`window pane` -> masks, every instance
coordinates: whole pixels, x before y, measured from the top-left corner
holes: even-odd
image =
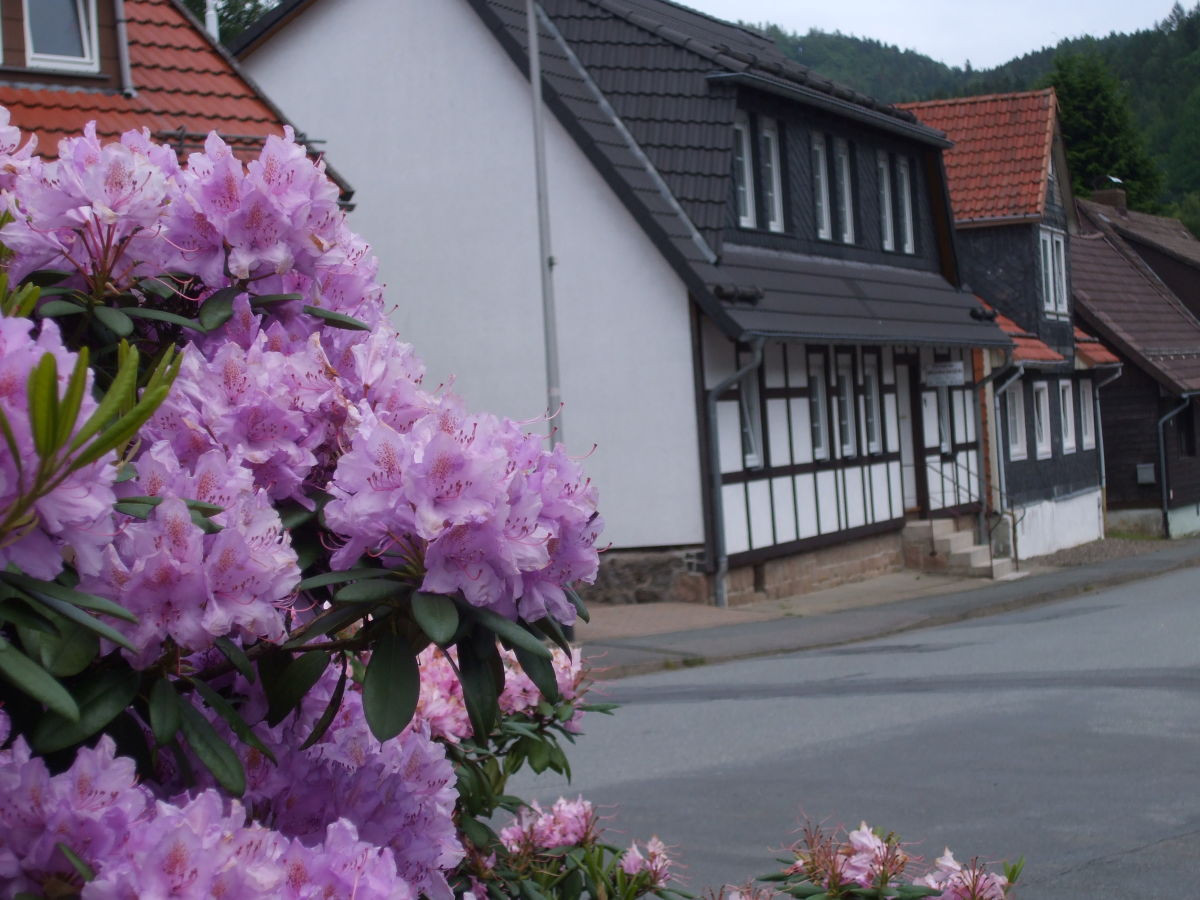
[[[766,206],[767,225],[770,230],[780,232],[784,230],[783,215],[783,198],[778,129],[776,123],[769,119],[761,119],[761,138],[760,147],[764,201]]]
[[[898,191],[902,247],[905,253],[913,253],[915,249],[915,242],[913,232],[914,226],[911,191],[911,181],[908,160],[902,157],[897,162]]]
[[[846,141],[838,138],[835,142],[835,148],[838,197],[839,201],[840,231],[841,242],[854,243],[854,207],[853,188],[849,149]]]
[[[31,0],[26,6],[34,53],[40,54],[80,58],[86,58],[83,24],[78,0]]]
[[[808,383],[813,455],[814,459],[823,459],[828,458],[826,406],[826,387],[823,358],[813,355],[809,361],[809,376]]]
[[[829,205],[829,192],[827,170],[825,137],[820,135],[814,137],[812,145],[813,162],[814,206],[818,238],[828,239],[832,237],[831,217]]]
[[[1064,241],[1061,235],[1055,235],[1053,240],[1054,262],[1054,281],[1056,309],[1060,312],[1065,312],[1067,308],[1066,295],[1066,277],[1064,257]]]
[[[1054,301],[1052,281],[1052,267],[1049,235],[1041,234],[1041,256],[1043,297],[1044,309],[1049,310],[1054,310]]]
[[[737,208],[739,223],[742,227],[753,227],[755,223],[754,196],[749,138],[749,128],[747,122],[740,121],[735,124],[734,147],[734,171],[737,199]]]
[[[883,249],[891,251],[895,248],[892,200],[891,175],[889,161],[887,154],[880,151],[877,161],[882,241]]]

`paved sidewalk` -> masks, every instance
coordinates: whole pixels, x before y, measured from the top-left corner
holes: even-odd
[[[575,636],[598,679],[610,679],[660,670],[843,644],[1030,606],[1143,579],[1184,567],[1200,566],[1200,538],[1172,541],[1153,552],[1074,567],[1054,568],[1034,566],[1020,577],[998,581],[905,571],[796,597],[725,609],[696,604],[665,603],[590,607],[591,623],[579,623]]]

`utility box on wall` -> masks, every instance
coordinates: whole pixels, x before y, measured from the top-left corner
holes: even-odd
[[[1141,464],[1136,464],[1136,483],[1139,485],[1152,485],[1156,483],[1155,466],[1153,463],[1145,463]]]

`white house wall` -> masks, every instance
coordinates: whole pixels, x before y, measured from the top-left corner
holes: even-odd
[[[528,421],[544,413],[546,393],[529,84],[463,0],[343,0],[312,5],[246,60],[246,68],[301,129],[319,139],[330,161],[356,189],[351,224],[374,246],[399,330],[427,362],[431,385],[456,377],[455,387],[473,407]],[[552,115],[546,115],[546,146],[566,444],[576,454],[597,447],[585,465],[599,488],[607,538],[616,547],[688,545],[704,540],[688,301],[685,287]],[[326,59],[336,53],[337,77],[313,61]]]
[[[1104,517],[1101,491],[1097,488],[1066,498],[1042,501],[1022,506],[1014,510],[1016,522],[1017,552],[1022,559],[1044,555],[1099,539],[1104,536]]]

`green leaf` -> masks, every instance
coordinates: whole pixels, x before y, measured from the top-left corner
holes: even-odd
[[[93,632],[57,616],[57,633],[47,633],[38,629],[19,628],[18,632],[26,652],[36,657],[39,663],[55,677],[64,678],[75,675],[86,669],[99,652],[99,639]]]
[[[545,740],[533,740],[524,738],[525,751],[531,767],[535,773],[539,774],[545,771],[550,761],[550,750]]]
[[[590,623],[590,614],[584,602],[577,592],[569,588],[564,588],[565,594],[575,607],[579,618],[585,623]]]
[[[40,701],[53,711],[70,720],[78,720],[80,713],[75,701],[67,691],[56,679],[0,636],[0,673],[28,695]]]
[[[57,379],[57,367],[55,357],[47,352],[32,369],[28,377],[27,386],[28,409],[36,452],[43,459],[47,459],[58,447],[54,444],[57,431],[58,408]]]
[[[459,614],[453,599],[448,596],[418,591],[412,595],[412,609],[415,620],[429,638],[440,645],[448,643],[454,637],[459,625]]]
[[[148,519],[155,506],[128,500],[120,500],[114,504],[113,509],[122,514],[143,520]]]
[[[89,615],[70,603],[60,600],[53,596],[49,596],[41,592],[30,592],[33,601],[48,608],[64,617],[85,627],[114,643],[136,653],[136,648],[119,632],[110,626]]]
[[[58,415],[58,429],[55,440],[56,446],[60,447],[66,444],[76,424],[87,383],[89,352],[86,346],[80,350],[65,392],[59,406]]]
[[[534,683],[543,697],[551,703],[559,703],[560,697],[556,674],[552,661],[540,656],[528,652],[524,647],[518,646],[515,651],[518,661],[525,673]]]
[[[463,817],[460,823],[460,827],[463,833],[477,848],[484,849],[499,841],[497,837],[488,826],[471,817]]]
[[[530,627],[544,635],[552,641],[571,659],[573,651],[570,644],[558,623],[553,619],[547,616],[532,622]]]
[[[305,591],[320,587],[352,581],[384,577],[392,574],[389,570],[381,568],[356,568],[348,570],[331,572],[309,577],[301,581],[298,586],[298,590]]]
[[[71,451],[77,450],[116,417],[127,398],[133,396],[136,387],[139,355],[135,349],[131,349],[127,356],[123,359],[109,388],[92,414],[76,434],[70,446]]]
[[[44,594],[75,606],[101,613],[135,624],[139,621],[135,615],[111,600],[92,594],[78,591],[55,582],[38,580],[16,573],[7,572],[0,575],[3,579],[27,592]]]
[[[302,751],[314,745],[327,731],[340,708],[348,678],[349,667],[343,663],[343,668],[330,700],[322,714],[314,726],[312,731],[299,748]]]
[[[329,653],[322,651],[311,651],[302,654],[287,665],[272,683],[263,685],[268,689],[269,706],[267,720],[269,725],[273,727],[281,721],[297,707],[303,698],[321,677],[330,660]]]
[[[302,309],[308,314],[322,319],[329,325],[333,327],[351,330],[371,331],[371,326],[356,318],[319,307],[306,305]]]
[[[204,681],[196,678],[188,678],[189,683],[195,688],[206,704],[224,720],[241,742],[259,751],[273,762],[278,763],[273,753],[253,731],[229,701]]]
[[[303,299],[301,293],[282,293],[278,294],[272,294],[255,296],[250,299],[250,304],[252,308],[257,308],[283,302],[288,302],[299,301]]]
[[[252,684],[256,681],[256,674],[250,661],[243,649],[226,637],[218,637],[215,641],[216,646],[235,668],[242,675]]]
[[[61,852],[85,883],[93,881],[96,876],[95,871],[65,843],[61,842],[57,842],[55,846]]]
[[[66,271],[45,269],[40,269],[32,272],[25,276],[22,281],[41,287],[48,287],[59,283],[70,277],[71,273]]]
[[[301,633],[291,638],[282,648],[288,650],[297,648],[308,642],[314,636],[320,634],[327,634],[341,629],[347,626],[370,613],[371,608],[353,604],[335,607],[323,613],[305,627]]]
[[[182,724],[182,705],[172,683],[164,676],[153,684],[149,698],[149,715],[151,728],[158,746],[164,746],[172,741]]]
[[[204,716],[189,703],[181,703],[181,723],[184,738],[202,764],[209,770],[220,785],[233,796],[240,797],[245,791],[245,772],[236,752],[220,736]]]
[[[79,744],[106,726],[130,705],[136,696],[140,682],[140,673],[127,668],[102,672],[86,680],[79,689],[76,699],[80,717],[74,721],[52,713],[40,718],[30,735],[33,748],[40,754],[52,753]]]
[[[140,428],[156,411],[168,395],[170,388],[164,385],[144,392],[136,405],[102,434],[73,461],[71,468],[75,470],[85,466],[130,440]]]
[[[80,314],[86,312],[86,307],[73,301],[60,299],[52,299],[41,304],[37,309],[37,314],[44,318],[54,318]]]
[[[478,608],[471,611],[477,621],[514,648],[521,647],[533,655],[540,656],[548,660],[552,658],[552,654],[542,641],[517,624],[488,609]]]
[[[146,307],[130,307],[123,310],[126,315],[149,320],[158,321],[198,332],[205,332],[204,327],[196,319],[189,319],[177,314],[162,310]]]
[[[466,638],[457,643],[461,681],[464,700],[476,739],[481,745],[485,742],[500,714],[498,699],[501,688],[496,682],[493,665],[487,655],[487,644],[478,649],[475,642]],[[496,653],[494,642],[490,643],[491,653]]]
[[[103,305],[97,305],[93,311],[98,321],[119,337],[128,337],[133,331],[133,322],[127,314],[121,310]]]
[[[384,634],[374,645],[363,683],[363,710],[372,734],[382,742],[398,735],[411,720],[415,712],[420,690],[420,675],[416,657],[406,639],[401,635],[388,632]]]
[[[0,603],[0,621],[6,621],[23,629],[41,632],[53,635],[58,634],[58,630],[50,618],[30,609],[20,602],[19,598],[14,597]]]
[[[233,317],[233,303],[238,294],[242,292],[236,287],[226,287],[213,292],[200,306],[198,317],[201,326],[208,331],[212,331],[222,326]]]
[[[276,510],[280,517],[283,527],[288,530],[292,530],[314,518],[318,514],[316,509],[309,510],[295,500],[287,500],[276,505]]]
[[[372,579],[359,581],[347,585],[336,592],[334,599],[339,602],[346,603],[380,603],[399,596],[409,591],[409,586],[393,579],[383,580]]]

